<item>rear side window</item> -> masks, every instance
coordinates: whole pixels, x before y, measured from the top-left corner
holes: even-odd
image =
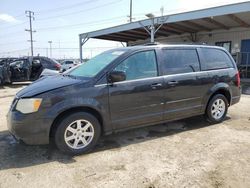
[[[202,66],[202,70],[209,70],[218,69],[229,68],[233,67],[232,61],[231,60],[227,54],[222,50],[218,49],[206,48],[202,48],[202,53],[204,60],[204,62]]]
[[[164,60],[163,67],[163,71],[164,75],[178,74],[183,73],[195,72],[200,70],[200,66],[198,57],[197,52],[195,49],[163,49],[163,62]]]

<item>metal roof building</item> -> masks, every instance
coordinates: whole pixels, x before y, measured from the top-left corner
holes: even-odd
[[[249,41],[245,41],[246,44],[244,49],[250,53],[250,1],[238,3],[214,7],[198,10],[157,17],[151,17],[147,19],[130,23],[86,33],[79,34],[80,52],[80,57],[82,60],[82,46],[89,38],[109,40],[112,41],[125,42],[129,45],[141,44],[155,41],[159,41],[165,43],[172,43],[198,42],[202,43],[204,42],[209,44],[216,45],[216,42],[224,42],[222,41],[230,42],[230,49],[228,49],[232,54],[241,51],[239,42],[246,38]],[[217,43],[223,46],[225,43]],[[233,43],[235,48],[231,49]],[[224,45],[229,45],[229,43]]]
[[[240,3],[227,5],[199,10],[188,12],[181,13],[159,17],[155,17],[153,20],[155,25],[159,25],[163,24],[155,34],[155,37],[163,36],[167,37],[171,35],[177,35],[185,33],[196,33],[202,31],[210,31],[220,29],[229,30],[227,29],[238,27],[250,27],[250,2]],[[126,42],[135,41],[140,39],[144,40],[150,37],[150,36],[144,28],[152,25],[151,19],[145,19],[147,20],[138,21],[105,29],[100,30],[86,33],[79,34],[81,40],[88,38],[102,39],[115,41]]]

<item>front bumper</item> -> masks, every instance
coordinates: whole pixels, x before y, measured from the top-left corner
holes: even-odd
[[[38,114],[37,113],[27,114],[22,114],[21,112],[15,111],[10,110],[7,115],[7,125],[10,132],[16,139],[21,140],[25,143],[31,145],[37,145],[48,144],[49,142],[49,132],[50,130],[48,125],[51,125],[51,122],[45,119],[42,119],[38,118]]]

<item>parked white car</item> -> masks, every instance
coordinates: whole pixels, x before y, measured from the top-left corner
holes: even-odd
[[[41,74],[39,78],[41,78],[47,76],[53,76],[59,74],[60,72],[55,70],[45,69],[44,69]]]
[[[61,65],[61,72],[63,72],[77,65],[77,63],[75,61],[71,60],[65,60]]]

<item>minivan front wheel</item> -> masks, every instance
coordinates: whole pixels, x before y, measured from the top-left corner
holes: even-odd
[[[79,154],[85,153],[91,150],[96,144],[100,136],[101,130],[99,121],[92,115],[88,113],[83,112],[79,112],[66,116],[58,125],[55,134],[55,143],[58,148],[62,151],[67,153],[76,155]]]
[[[212,96],[214,97],[210,100],[208,105],[206,111],[207,120],[211,123],[219,123],[223,121],[227,113],[228,107],[228,102],[225,96],[221,94],[216,94],[218,95]]]

